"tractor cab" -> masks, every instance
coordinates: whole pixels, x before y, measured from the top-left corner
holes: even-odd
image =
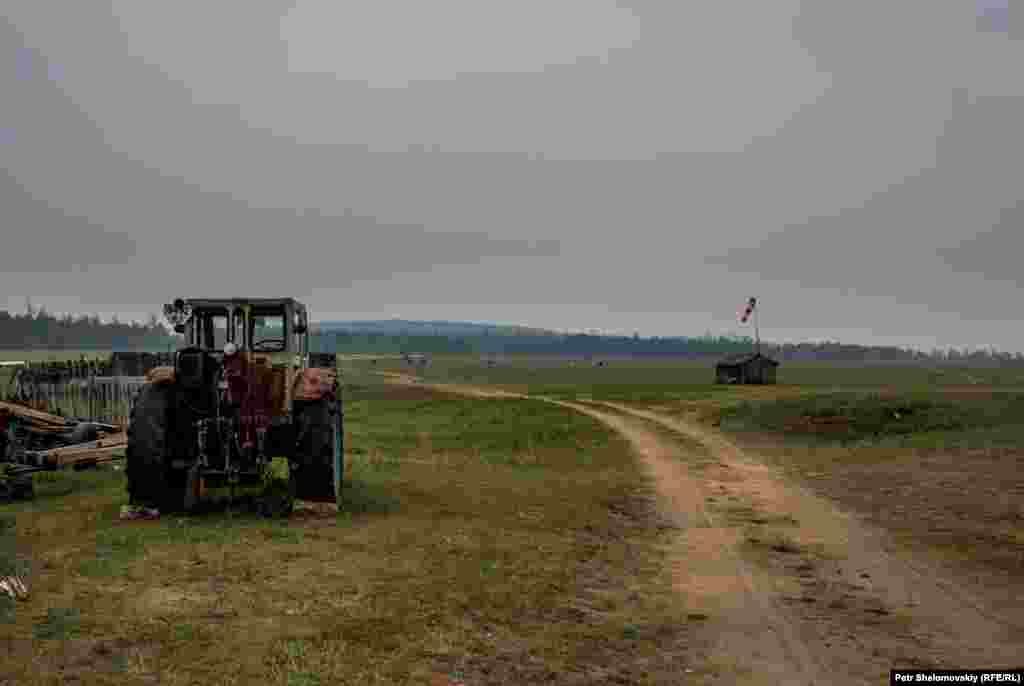
[[[285,354],[305,356],[308,352],[308,323],[306,306],[292,299],[234,299],[178,299],[164,306],[164,314],[177,333],[184,334],[186,347],[200,349],[219,358],[225,351],[270,354],[277,358]]]
[[[178,299],[164,307],[164,315],[178,333],[184,335],[183,345],[175,356],[176,375],[184,388],[199,391],[212,391],[223,383],[230,385],[230,396],[246,398],[245,410],[248,415],[254,412],[270,416],[277,423],[289,421],[293,403],[292,391],[297,379],[310,367],[307,312],[305,305],[291,298],[200,298],[196,299]]]

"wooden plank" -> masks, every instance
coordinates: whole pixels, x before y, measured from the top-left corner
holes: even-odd
[[[14,403],[0,401],[0,411],[6,411],[15,416],[32,421],[34,423],[45,426],[47,425],[65,428],[65,418],[50,413],[38,410]]]
[[[146,376],[126,376],[122,377],[110,376],[104,377],[98,376],[93,379],[96,385],[142,385],[146,383]]]
[[[110,446],[82,452],[76,455],[53,456],[43,452],[26,452],[20,460],[21,464],[38,467],[59,469],[81,464],[106,462],[123,459],[125,446]]]
[[[127,433],[120,432],[91,442],[58,448],[45,451],[39,451],[32,453],[38,463],[63,467],[80,461],[114,456],[127,446]]]
[[[66,467],[86,462],[90,462],[109,461],[115,459],[119,459],[123,457],[124,445],[93,449],[73,455],[65,455],[54,458],[56,465],[60,468]]]
[[[91,450],[110,447],[125,446],[127,443],[127,434],[124,432],[117,433],[103,436],[97,440],[88,442],[55,448],[43,451],[32,451],[41,454],[54,456],[67,455],[72,455]]]

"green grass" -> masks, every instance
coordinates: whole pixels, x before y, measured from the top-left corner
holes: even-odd
[[[502,365],[488,368],[478,356],[436,355],[422,374],[425,379],[498,386],[519,391],[544,394],[625,393],[646,394],[649,398],[698,393],[730,394],[743,391],[714,384],[714,362],[677,359],[609,359],[606,367],[595,367],[584,361],[570,367],[568,359],[544,358],[521,355],[508,356]],[[1024,367],[977,368],[952,366],[879,364],[848,362],[784,361],[777,372],[780,386],[818,389],[892,387],[925,389],[942,386],[996,385],[1001,386],[1024,386]],[[342,369],[363,374],[375,370],[418,372],[400,360],[382,359],[375,366],[366,360],[343,360]]]
[[[0,624],[0,636],[30,638],[39,632],[79,640],[118,640],[131,675],[161,672],[161,683],[376,684],[431,683],[432,674],[463,675],[468,683],[533,683],[600,668],[636,683],[674,683],[673,669],[686,659],[688,626],[665,574],[662,531],[653,513],[648,486],[626,445],[591,419],[536,401],[472,400],[415,389],[386,387],[369,376],[346,387],[347,468],[343,507],[337,515],[299,512],[283,524],[247,515],[167,516],[155,522],[117,522],[116,513],[125,498],[123,474],[108,469],[43,477],[46,493],[33,502],[3,506],[3,512],[17,515],[17,534],[38,569],[30,602],[19,605],[12,624]],[[15,664],[17,683],[43,683],[54,675],[25,661]],[[45,641],[36,664],[53,664],[59,641]],[[88,683],[126,683],[122,672],[86,676]]]
[[[79,633],[80,616],[78,611],[73,608],[49,608],[45,618],[34,626],[34,639],[39,640],[55,639],[63,641],[77,637]]]
[[[17,546],[34,564],[33,594],[0,629],[0,638],[60,637],[73,641],[116,640],[123,672],[84,674],[85,683],[128,683],[126,677],[160,673],[161,683],[427,684],[436,673],[475,683],[537,683],[575,678],[579,682],[678,683],[678,668],[694,659],[688,633],[708,616],[687,616],[668,579],[662,544],[667,534],[652,509],[648,483],[623,442],[586,416],[536,401],[467,399],[421,388],[385,386],[375,370],[410,371],[398,363],[342,359],[348,446],[342,510],[336,514],[298,512],[283,524],[244,514],[167,517],[155,522],[118,523],[116,513],[126,500],[123,473],[107,469],[37,476],[37,500],[0,506],[0,515],[17,516]],[[511,367],[485,368],[478,359],[436,357],[427,380],[492,385],[567,399],[593,398],[726,419],[723,428],[777,436],[801,467],[810,459],[856,461],[870,455],[889,460],[915,441],[947,446],[963,441],[1015,440],[1020,397],[1009,394],[946,402],[939,394],[896,395],[894,402],[914,402],[908,419],[886,418],[890,400],[864,394],[874,386],[915,388],[931,382],[928,370],[784,364],[777,387],[713,386],[710,364],[666,361],[612,361],[609,367],[552,368],[530,359],[515,359]],[[785,422],[804,413],[849,413],[858,440],[892,440],[896,449],[866,450],[850,439],[842,449],[799,448]],[[38,641],[37,656],[2,665],[19,684],[51,683],[60,641]],[[786,530],[787,521],[762,521],[739,505],[722,514],[730,520]],[[967,383],[944,371],[944,385]],[[1008,374],[999,384],[1018,383]]]
[[[465,376],[476,382],[568,399],[618,402],[716,425],[754,453],[786,470],[793,479],[808,481],[817,492],[886,529],[911,550],[964,564],[968,575],[1018,573],[1024,556],[1024,538],[1019,533],[1020,501],[1011,494],[1021,491],[1021,447],[1024,443],[1024,396],[1020,369],[932,368],[811,363],[783,364],[779,386],[718,386],[707,383],[708,368],[685,362],[613,361],[612,367],[543,370],[528,359],[514,360],[510,366],[494,370],[465,359],[440,361],[429,376],[440,382]],[[725,512],[730,522],[761,518],[756,512]],[[785,528],[785,522],[765,522],[766,526]]]
[[[912,447],[921,447],[956,441],[966,444],[979,441],[989,446],[999,441],[1017,445],[1024,434],[1024,394],[1016,393],[971,396],[949,399],[935,393],[907,392],[886,395],[846,392],[822,394],[802,398],[748,401],[723,407],[720,412],[721,429],[734,432],[784,432],[789,440],[802,440],[812,442],[853,444],[886,441]]]
[[[410,390],[404,394],[420,397],[399,398],[388,401],[388,413],[379,412],[379,402],[366,392],[350,392],[346,399],[347,439],[355,456],[374,455],[378,460],[375,464],[393,464],[403,458],[437,460],[469,449],[480,463],[510,466],[514,473],[542,469],[546,472],[573,470],[588,459],[594,450],[607,448],[610,440],[607,434],[593,431],[592,421],[575,413],[560,410],[554,417],[549,406],[540,402],[498,399],[483,403],[475,399]],[[543,455],[538,454],[538,448],[543,448]]]

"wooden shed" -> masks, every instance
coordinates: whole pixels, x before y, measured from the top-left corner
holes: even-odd
[[[407,353],[403,354],[404,361],[409,365],[413,366],[426,367],[429,363],[429,356],[424,353]]]
[[[716,366],[716,382],[726,384],[774,384],[776,380],[776,370],[780,363],[759,353],[747,353],[727,357],[719,361]]]

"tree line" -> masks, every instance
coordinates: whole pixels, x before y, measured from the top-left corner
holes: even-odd
[[[488,355],[507,354],[529,354],[582,357],[605,356],[668,356],[698,359],[751,352],[756,348],[753,338],[709,335],[698,337],[650,337],[589,334],[550,334],[540,335],[504,334],[486,334],[474,336],[401,335],[348,331],[310,335],[310,349],[320,352],[355,353],[447,353]],[[897,346],[871,346],[825,341],[821,342],[783,343],[761,342],[760,352],[781,360],[817,360],[904,363],[936,363],[996,365],[1024,364],[1024,354],[1001,352],[992,348],[980,350],[936,349],[928,352]]]
[[[541,333],[529,329],[485,331],[480,334],[447,335],[386,333],[358,330],[358,322],[345,331],[312,332],[310,336],[310,350],[316,352],[361,353],[506,354],[529,354],[578,357],[609,356],[666,356],[704,358],[752,352],[755,342],[748,337],[706,335],[698,337],[655,337],[625,336],[589,333]],[[25,313],[15,314],[0,309],[0,349],[102,350],[131,350],[160,352],[179,348],[181,338],[174,335],[156,314],[151,314],[146,322],[101,321],[97,314],[65,314],[56,316],[28,302]],[[905,363],[915,362],[990,365],[1024,364],[1024,354],[1001,352],[993,348],[977,350],[937,349],[928,352],[896,346],[869,346],[829,341],[784,343],[761,342],[761,352],[781,360],[815,360]]]
[[[103,351],[116,350],[131,350],[164,351],[175,348],[178,340],[161,322],[155,314],[151,314],[147,322],[119,322],[115,316],[110,322],[103,322],[97,314],[65,314],[57,316],[46,311],[44,307],[33,308],[30,302],[23,314],[12,314],[5,310],[0,310],[0,347],[7,349],[42,349],[63,350],[74,349]]]

